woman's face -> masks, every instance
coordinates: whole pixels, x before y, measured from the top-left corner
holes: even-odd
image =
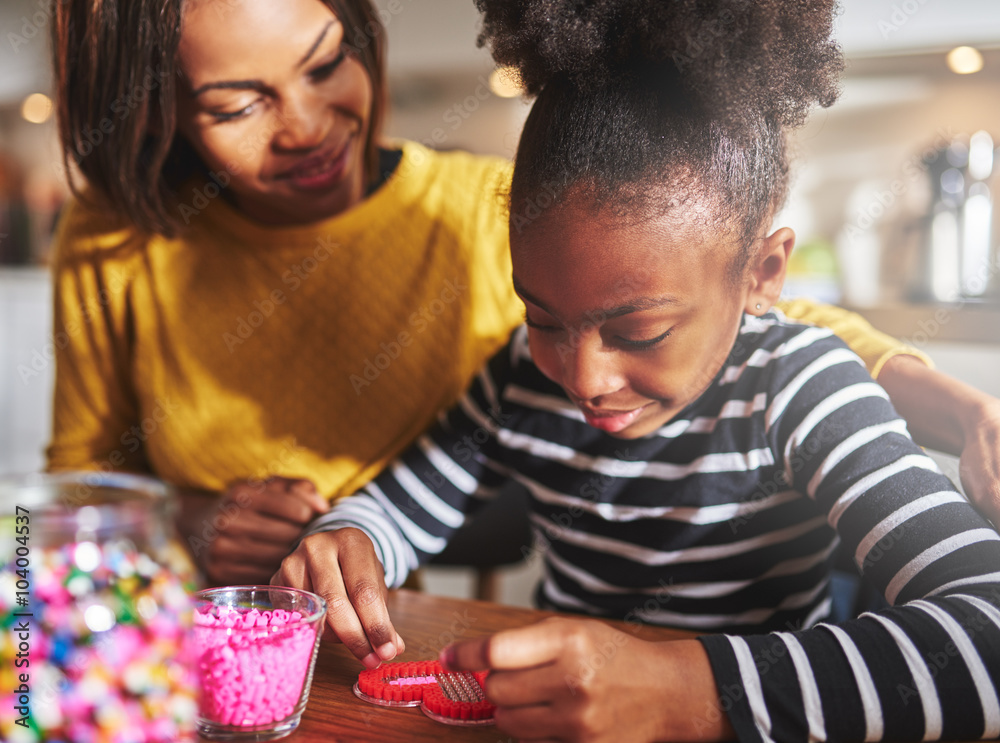
[[[228,175],[230,192],[239,209],[258,222],[276,225],[303,224],[330,217],[355,205],[363,198],[366,182],[364,151],[369,130],[373,97],[372,82],[361,62],[343,48],[345,29],[333,12],[318,0],[186,0],[179,51],[179,66],[183,76],[177,101],[178,128],[213,173]]]
[[[569,204],[539,219],[520,234],[511,231],[514,286],[525,304],[533,361],[548,378],[561,385],[591,425],[625,440],[648,435],[667,423],[706,389],[724,364],[734,344],[750,286],[736,286],[728,276],[734,248],[724,236],[682,216],[658,217],[632,224],[601,220],[594,211]]]

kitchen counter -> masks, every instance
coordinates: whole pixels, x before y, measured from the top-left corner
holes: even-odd
[[[1000,345],[1000,303],[969,300],[965,302],[945,304],[888,304],[869,307],[847,307],[864,317],[876,328],[920,348],[931,342],[989,344]]]

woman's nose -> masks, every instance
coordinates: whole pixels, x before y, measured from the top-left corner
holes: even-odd
[[[277,112],[277,127],[273,137],[274,146],[283,150],[307,150],[316,148],[324,143],[329,133],[335,113],[319,101],[312,101],[306,96],[288,100]]]

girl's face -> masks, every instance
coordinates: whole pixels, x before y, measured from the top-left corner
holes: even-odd
[[[519,234],[511,232],[514,286],[525,304],[530,347],[535,363],[548,378],[561,385],[592,426],[624,439],[646,436],[664,425],[704,391],[722,367],[734,343],[742,314],[749,301],[756,310],[753,280],[736,286],[728,274],[734,248],[720,233],[674,217],[660,217],[629,225],[594,219],[593,212],[570,204],[542,217]]]
[[[179,52],[179,66],[184,78],[177,97],[178,129],[204,161],[210,172],[229,176],[229,190],[239,208],[258,222],[277,225],[310,223],[342,212],[362,200],[365,188],[364,153],[373,101],[372,83],[362,64],[342,47],[345,30],[333,12],[318,0],[188,0],[185,6]]]

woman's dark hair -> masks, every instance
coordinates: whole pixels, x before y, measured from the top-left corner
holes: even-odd
[[[80,196],[70,165],[76,166],[102,203],[123,214],[144,232],[174,235],[183,227],[176,206],[176,193],[181,184],[203,167],[200,159],[177,133],[175,99],[178,71],[176,58],[180,35],[184,0],[54,0],[53,5],[52,39],[59,130],[64,161],[72,189]],[[369,75],[375,93],[365,153],[366,174],[373,178],[377,170],[377,143],[387,103],[384,68],[386,35],[371,0],[321,0],[344,24],[344,47],[355,54]]]
[[[831,37],[836,0],[475,0],[485,19],[480,44],[489,44],[497,63],[515,68],[526,91],[537,98],[521,135],[511,187],[512,230],[520,231],[519,209],[542,193],[584,195],[616,214],[651,214],[691,196],[710,199],[719,226],[732,232],[741,247],[734,268],[740,272],[751,256],[755,237],[786,196],[788,175],[784,130],[802,124],[812,104],[831,105],[838,95],[838,78],[843,66],[840,50]]]

